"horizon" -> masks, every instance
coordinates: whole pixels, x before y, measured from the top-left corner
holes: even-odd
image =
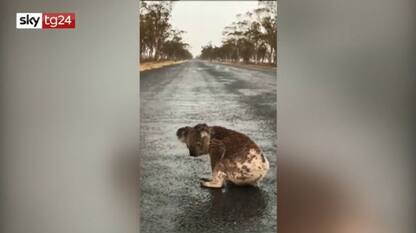
[[[190,46],[189,50],[195,59],[201,52],[201,47],[206,45],[211,42],[212,45],[219,46],[223,38],[222,33],[225,27],[229,25],[236,20],[236,15],[242,13],[253,10],[258,6],[258,0],[252,1],[204,1],[175,1],[172,8],[172,15],[170,21],[175,29],[184,30],[183,39]]]

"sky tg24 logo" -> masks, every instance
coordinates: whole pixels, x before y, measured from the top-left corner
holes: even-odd
[[[75,19],[75,13],[16,13],[16,28],[19,29],[74,29],[76,20]]]

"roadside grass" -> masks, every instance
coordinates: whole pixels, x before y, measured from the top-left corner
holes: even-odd
[[[151,61],[141,62],[139,66],[139,68],[140,72],[148,70],[158,69],[159,68],[172,65],[179,64],[184,62],[188,60],[171,61],[173,60],[166,60],[164,61]]]

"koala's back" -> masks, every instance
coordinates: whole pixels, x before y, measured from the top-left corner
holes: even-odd
[[[217,140],[221,141],[225,145],[226,151],[224,157],[232,159],[237,159],[243,155],[249,153],[250,150],[254,150],[261,154],[260,149],[255,142],[254,142],[246,135],[239,132],[222,127],[218,126],[212,126],[212,137]]]
[[[241,133],[218,126],[212,127],[213,134],[213,138],[222,142],[225,147],[225,153],[223,159],[225,168],[226,178],[236,184],[255,184],[265,176],[269,168],[269,163],[256,143],[252,141],[249,137]]]

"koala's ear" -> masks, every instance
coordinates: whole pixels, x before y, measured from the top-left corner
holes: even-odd
[[[200,123],[202,124],[197,124],[194,128],[199,131],[204,131],[202,130],[208,131],[209,129],[208,125],[204,123]]]
[[[193,128],[196,129],[199,133],[200,131],[200,134],[201,138],[206,137],[210,135],[210,129],[207,124],[203,123],[199,124],[198,124]]]
[[[177,136],[180,141],[185,142],[185,139],[188,133],[191,128],[192,127],[186,126],[188,127],[183,127],[178,129],[176,133]]]

